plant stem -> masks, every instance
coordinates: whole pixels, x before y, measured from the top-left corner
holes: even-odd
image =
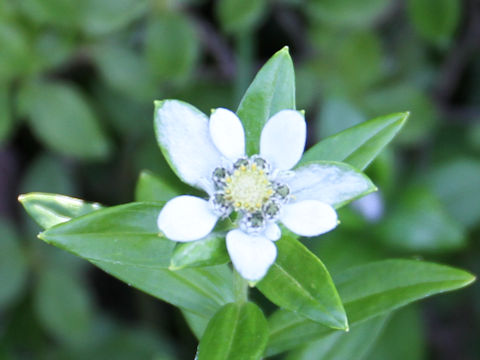
[[[248,283],[234,268],[233,272],[234,272],[233,284],[234,290],[235,300],[238,304],[242,304],[248,301]]]

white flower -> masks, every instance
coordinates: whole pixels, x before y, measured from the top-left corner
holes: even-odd
[[[213,111],[209,118],[191,105],[175,100],[167,100],[156,104],[155,125],[158,141],[167,160],[180,178],[185,182],[203,190],[208,194],[208,199],[186,195],[175,197],[164,206],[158,217],[158,228],[171,240],[182,242],[202,239],[212,231],[218,219],[236,212],[236,228],[228,232],[226,238],[227,249],[235,269],[247,280],[254,282],[262,279],[276,258],[277,250],[274,242],[281,237],[281,229],[276,223],[280,222],[287,228],[300,236],[314,236],[333,230],[338,222],[334,207],[373,189],[370,180],[346,164],[326,162],[310,163],[291,170],[299,161],[303,153],[306,139],[306,125],[303,114],[294,110],[282,110],[269,119],[263,128],[260,139],[260,154],[246,156],[244,127],[236,114],[226,109],[220,108]]]

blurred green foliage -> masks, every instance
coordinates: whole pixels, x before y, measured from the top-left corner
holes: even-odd
[[[305,242],[326,264],[333,276],[346,268],[389,256],[418,257],[446,262],[480,273],[480,45],[480,10],[475,0],[272,0],[268,1],[224,0],[2,0],[0,10],[0,358],[11,359],[188,359],[195,351],[195,340],[179,312],[107,277],[83,261],[34,239],[40,229],[15,204],[16,194],[34,191],[62,193],[112,205],[134,200],[135,184],[142,170],[141,182],[156,182],[153,173],[165,179],[174,190],[179,187],[155,143],[152,123],[153,99],[180,98],[207,112],[214,107],[236,108],[242,94],[258,67],[282,46],[288,45],[295,63],[298,107],[306,109],[311,143],[375,116],[400,111],[412,111],[409,121],[397,140],[366,169],[381,191],[376,195],[340,212],[342,226],[330,234]],[[287,359],[317,359],[320,353],[327,359],[471,359],[480,357],[476,336],[480,331],[480,292],[478,283],[470,289],[397,312],[388,318],[371,320],[353,329],[349,338],[335,334],[289,354]],[[156,194],[164,201],[170,194]],[[197,334],[205,323],[199,319]],[[183,313],[193,321],[196,314]]]

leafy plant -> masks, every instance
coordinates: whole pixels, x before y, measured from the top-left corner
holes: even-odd
[[[293,171],[299,174],[313,164],[320,188],[310,182],[305,191],[314,190],[317,201],[327,206],[335,223],[318,230],[316,221],[300,226],[284,218],[280,239],[272,245],[276,252],[272,261],[262,268],[266,273],[250,275],[251,264],[244,259],[263,254],[241,253],[229,248],[228,234],[239,231],[246,240],[262,236],[252,221],[242,228],[242,221],[254,212],[233,203],[239,212],[236,218],[229,211],[211,232],[220,215],[196,219],[188,217],[189,208],[181,211],[187,218],[176,219],[163,213],[182,193],[199,194],[196,190],[172,184],[164,179],[146,172],[140,176],[136,189],[137,202],[106,207],[61,195],[41,193],[29,193],[18,197],[27,212],[44,229],[38,237],[44,241],[75,254],[130,285],[181,309],[199,342],[197,359],[257,359],[291,350],[290,359],[309,359],[309,353],[321,353],[326,358],[351,358],[368,352],[373,340],[366,341],[366,333],[378,337],[387,319],[395,310],[432,295],[461,288],[472,283],[475,277],[463,270],[419,260],[390,259],[363,263],[356,267],[336,269],[333,277],[319,257],[302,243],[299,235],[316,236],[336,226],[336,212],[349,201],[376,190],[371,181],[361,171],[369,165],[403,127],[408,117],[406,112],[379,117],[334,134],[311,147],[302,158],[293,159],[291,167],[300,161]],[[274,117],[285,111],[299,121],[303,121],[303,113],[295,111],[295,86],[293,66],[288,51],[285,47],[272,57],[258,73],[243,97],[237,112],[245,130],[247,155],[259,154],[270,160],[263,144],[262,128],[267,128]],[[210,155],[204,151],[195,154],[202,135],[200,125],[188,122],[190,114],[208,122],[208,118],[192,106],[176,101],[165,101],[156,103],[155,118],[157,137],[168,162],[184,182],[208,191],[208,187],[191,174]],[[169,123],[170,119],[187,122],[196,132],[188,144],[179,142],[182,135]],[[269,317],[262,309],[262,303],[248,294],[256,291],[253,286],[278,308]],[[213,143],[220,150],[238,140],[232,135],[222,131],[217,139],[213,136]],[[303,193],[299,191],[297,197],[287,201],[285,208],[301,202]],[[257,168],[250,163],[240,164],[257,176]],[[186,152],[179,155],[171,146],[187,148]],[[168,238],[170,233],[175,240],[197,240],[178,244]],[[299,208],[297,212],[307,219],[310,214]],[[198,156],[199,163],[180,156]],[[190,228],[173,228],[175,221]],[[201,234],[191,239],[191,233],[198,230]],[[233,268],[226,264],[230,257],[233,261]],[[68,276],[63,275],[58,281],[68,281]],[[239,181],[232,171],[232,182]],[[321,13],[332,11],[328,6]],[[316,217],[320,223],[327,218]],[[271,146],[291,146],[275,143]],[[304,239],[306,246],[312,240]],[[346,20],[352,14],[345,13]]]

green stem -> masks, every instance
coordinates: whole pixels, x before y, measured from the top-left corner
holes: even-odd
[[[234,272],[233,284],[234,290],[235,300],[238,304],[242,304],[248,301],[248,283],[234,268],[233,272]]]

